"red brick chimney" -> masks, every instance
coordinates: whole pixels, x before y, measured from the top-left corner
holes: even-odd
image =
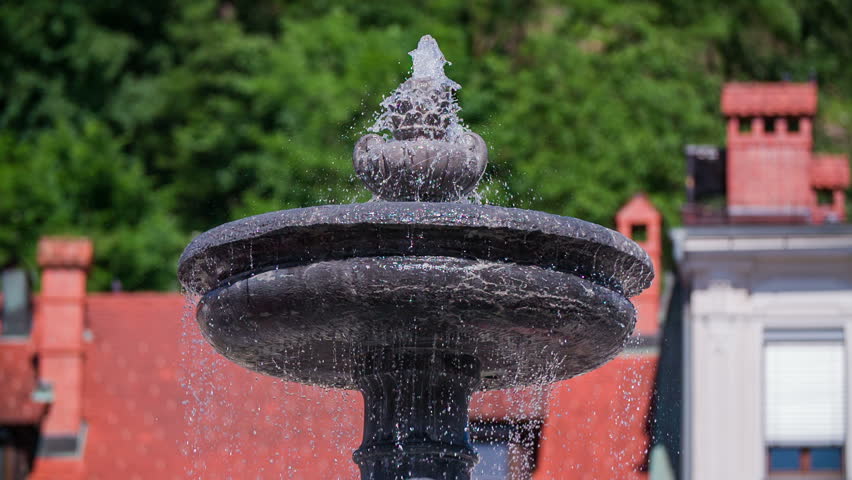
[[[655,269],[655,279],[651,286],[636,297],[631,300],[637,308],[638,316],[635,334],[643,336],[653,336],[658,334],[659,326],[658,318],[660,295],[660,283],[662,278],[661,259],[662,216],[644,194],[637,194],[617,212],[615,219],[617,230],[635,241],[649,254]]]
[[[776,221],[784,223],[808,221],[811,207],[811,192],[808,175],[812,146],[812,120],[817,110],[817,91],[815,83],[730,83],[725,85],[722,94],[722,111],[727,120],[728,164],[728,212],[732,221],[750,222],[759,221]]]
[[[84,430],[82,411],[83,334],[87,271],[92,262],[93,248],[90,240],[83,238],[46,237],[41,239],[38,245],[37,259],[42,271],[42,286],[36,312],[35,333],[38,356],[39,381],[52,388],[52,398],[47,415],[42,425],[42,450],[39,455],[69,456],[81,448],[81,435]]]
[[[812,158],[810,174],[811,185],[813,189],[812,196],[812,202],[814,206],[813,223],[838,222],[846,221],[845,203],[845,190],[850,186],[850,172],[848,158],[844,155],[814,154]]]
[[[849,185],[849,165],[845,156],[822,156],[813,154],[812,122],[817,110],[817,84],[778,82],[774,83],[728,83],[723,88],[721,109],[727,120],[727,204],[730,221],[737,223],[822,223],[826,221],[838,222],[845,220],[844,191]]]

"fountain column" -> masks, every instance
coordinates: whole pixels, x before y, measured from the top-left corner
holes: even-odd
[[[384,351],[368,355],[363,372],[359,377],[358,386],[364,396],[365,420],[363,442],[352,458],[360,467],[362,480],[400,480],[419,479],[442,480],[469,480],[471,470],[478,458],[468,438],[468,407],[471,396],[480,379],[480,365],[476,357],[433,350],[411,350],[399,352]]]

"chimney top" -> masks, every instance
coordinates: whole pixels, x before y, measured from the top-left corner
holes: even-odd
[[[801,83],[787,82],[745,83],[734,82],[725,84],[722,93],[722,112],[727,116],[778,116],[795,115],[813,116],[817,109],[817,85],[812,82]]]
[[[644,193],[637,193],[624,205],[620,208],[616,215],[616,223],[624,222],[629,223],[639,221],[645,221],[660,222],[662,217],[659,211],[655,207]]]
[[[90,239],[83,237],[43,237],[38,243],[37,257],[38,265],[42,268],[65,268],[88,269],[92,263],[93,253],[93,247]]]

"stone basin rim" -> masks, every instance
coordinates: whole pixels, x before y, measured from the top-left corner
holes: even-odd
[[[481,391],[550,383],[582,374],[608,361],[621,351],[635,324],[635,308],[623,295],[573,275],[529,265],[500,265],[455,258],[432,258],[399,257],[338,260],[269,271],[208,292],[200,301],[196,319],[205,339],[222,355],[250,370],[300,383],[333,388],[356,389],[355,363],[335,362],[335,358],[364,359],[368,352],[379,350],[440,351],[475,356],[481,364]],[[411,328],[416,325],[419,335],[410,338]]]
[[[412,252],[380,250],[350,254],[328,250],[317,256],[291,251],[275,251],[276,261],[264,260],[263,252],[257,251],[257,260],[236,258],[230,251],[272,239],[292,237],[295,231],[304,236],[314,231],[320,236],[325,229],[406,229],[410,234],[454,231],[463,237],[469,236],[470,258],[513,263],[516,258],[487,258],[483,252],[476,253],[483,238],[501,247],[537,252],[554,248],[555,242],[568,242],[576,248],[595,249],[604,253],[607,258],[586,260],[588,271],[579,273],[594,274],[599,270],[614,279],[611,286],[630,297],[647,288],[654,276],[652,263],[647,253],[633,241],[616,231],[584,220],[537,211],[506,207],[455,202],[395,202],[377,201],[364,203],[315,206],[264,213],[223,224],[199,235],[187,246],[179,260],[178,277],[188,293],[204,294],[216,288],[230,278],[283,265],[303,264],[326,259],[407,254],[412,256],[433,255],[430,249],[435,240],[412,238]],[[526,263],[571,272],[546,259],[537,258]],[[224,262],[233,262],[228,272],[215,271]],[[379,244],[383,239],[361,238],[365,244]]]

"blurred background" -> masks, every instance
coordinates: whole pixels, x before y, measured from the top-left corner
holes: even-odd
[[[464,87],[458,93],[463,121],[490,145],[490,162],[476,201],[574,216],[618,229],[648,249],[659,273],[654,287],[635,300],[639,310],[638,328],[625,353],[602,369],[547,392],[514,392],[475,399],[472,414],[484,460],[476,479],[840,479],[849,477],[849,420],[852,318],[852,229],[846,222],[850,204],[849,158],[852,144],[852,0],[460,1],[411,2],[238,0],[32,1],[0,3],[0,266],[4,270],[0,332],[0,479],[167,478],[355,478],[349,453],[360,437],[360,399],[353,395],[280,385],[220,361],[196,333],[192,310],[180,294],[175,272],[179,253],[196,234],[233,219],[279,209],[369,200],[350,166],[353,144],[373,121],[379,104],[410,72],[408,53],[425,33],[435,37],[450,62],[445,73]]]
[[[36,240],[41,234],[78,233],[91,237],[97,245],[89,289],[107,291],[116,280],[127,290],[176,290],[174,270],[178,255],[193,234],[235,218],[277,209],[367,199],[364,189],[354,179],[350,162],[353,143],[371,122],[381,99],[393,90],[411,68],[407,54],[422,34],[432,33],[451,62],[447,74],[464,87],[459,93],[463,119],[491,146],[491,159],[483,194],[488,202],[570,215],[611,226],[614,211],[636,191],[646,191],[671,225],[679,224],[678,210],[684,199],[684,143],[723,143],[724,127],[718,107],[722,83],[729,80],[820,81],[820,113],[813,132],[818,150],[852,151],[852,9],[848,0],[565,2],[535,1],[332,2],[314,1],[29,1],[0,5],[0,264],[18,263],[34,273]]]

